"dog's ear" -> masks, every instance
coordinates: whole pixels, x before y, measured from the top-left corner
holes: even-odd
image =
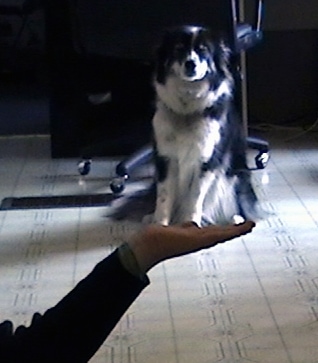
[[[221,39],[218,46],[218,54],[220,62],[222,62],[224,66],[228,67],[229,66],[232,54],[232,52],[230,48],[226,43],[225,41]]]
[[[167,74],[171,65],[173,52],[176,40],[176,35],[180,34],[181,27],[174,26],[174,27],[167,27],[161,35],[161,38],[156,49],[155,56],[155,65],[156,63],[155,72],[156,77],[155,80],[159,83],[164,84],[166,80]]]
[[[165,83],[166,76],[167,58],[167,50],[166,50],[164,45],[160,44],[157,48],[155,55],[155,81],[161,84]]]
[[[224,40],[220,40],[217,44],[214,53],[214,61],[217,68],[219,72],[228,77],[231,78],[231,68],[232,52],[230,48],[226,43]]]
[[[202,28],[201,33],[205,34],[205,38],[209,40],[211,50],[213,54],[214,61],[216,62],[217,67],[223,69],[223,70],[229,66],[231,62],[232,55],[232,51],[227,42],[225,36],[222,31],[213,30],[206,28]]]
[[[167,30],[162,38],[160,43],[156,50],[155,55],[155,79],[158,83],[163,84],[165,83],[167,74],[171,59],[170,60],[171,52],[171,31]]]

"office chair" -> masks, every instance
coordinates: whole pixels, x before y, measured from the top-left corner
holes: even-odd
[[[255,0],[256,5],[255,8],[254,24],[251,24],[239,21],[240,17],[240,6],[239,1],[233,0],[222,1],[229,2],[231,14],[228,18],[231,24],[225,24],[233,31],[227,35],[227,40],[235,56],[237,69],[236,80],[237,85],[241,85],[241,73],[239,57],[241,53],[246,51],[260,42],[263,36],[261,27],[263,14],[263,0]],[[125,183],[129,178],[133,170],[151,161],[153,154],[153,150],[150,145],[146,145],[119,163],[116,168],[116,175],[110,184],[111,190],[115,193],[121,193],[125,187]],[[269,146],[267,141],[252,137],[247,135],[247,143],[248,147],[258,151],[255,160],[255,166],[252,170],[265,168],[269,158]],[[90,171],[92,161],[89,157],[79,161],[78,170],[81,175],[87,175]],[[236,98],[240,107],[242,104],[241,99],[242,95],[240,87],[236,88]],[[219,30],[222,30],[222,24],[218,24]]]

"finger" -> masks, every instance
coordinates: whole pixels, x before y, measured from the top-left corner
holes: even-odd
[[[254,227],[255,227],[255,223],[251,221],[247,221],[241,224],[232,226],[232,228],[230,229],[228,229],[228,237],[231,236],[234,238],[235,237],[241,236],[251,232]]]
[[[247,221],[239,225],[215,226],[211,226],[201,229],[202,232],[202,236],[206,242],[212,242],[221,243],[246,234],[251,232],[255,225],[255,223],[251,221]]]
[[[251,231],[255,226],[256,225],[255,222],[251,221],[246,221],[242,223],[234,226],[238,231],[242,233],[246,232],[247,233]]]

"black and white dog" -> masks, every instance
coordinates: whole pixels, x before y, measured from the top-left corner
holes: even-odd
[[[157,192],[154,222],[166,225],[192,220],[199,225],[232,223],[236,217],[254,220],[260,216],[257,198],[252,186],[246,159],[246,142],[241,125],[233,110],[233,93],[234,81],[229,67],[230,51],[222,41],[212,39],[208,29],[197,26],[183,26],[168,30],[157,52],[157,64],[154,82],[157,98],[156,110],[153,120],[157,177]]]

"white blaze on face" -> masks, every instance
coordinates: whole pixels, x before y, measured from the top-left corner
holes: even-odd
[[[207,60],[203,59],[201,60],[199,56],[196,52],[192,50],[189,56],[180,64],[179,62],[175,62],[172,67],[173,70],[178,77],[186,81],[195,81],[203,79],[210,70]],[[190,73],[188,67],[190,63],[193,70]]]
[[[197,53],[194,51],[192,51],[190,56],[188,57],[187,61],[192,61],[195,65],[195,72],[194,77],[193,75],[192,80],[199,80],[205,77],[209,70],[209,67],[207,62],[205,59],[201,60]],[[184,75],[186,70],[185,67],[185,63],[183,63],[183,67]]]

